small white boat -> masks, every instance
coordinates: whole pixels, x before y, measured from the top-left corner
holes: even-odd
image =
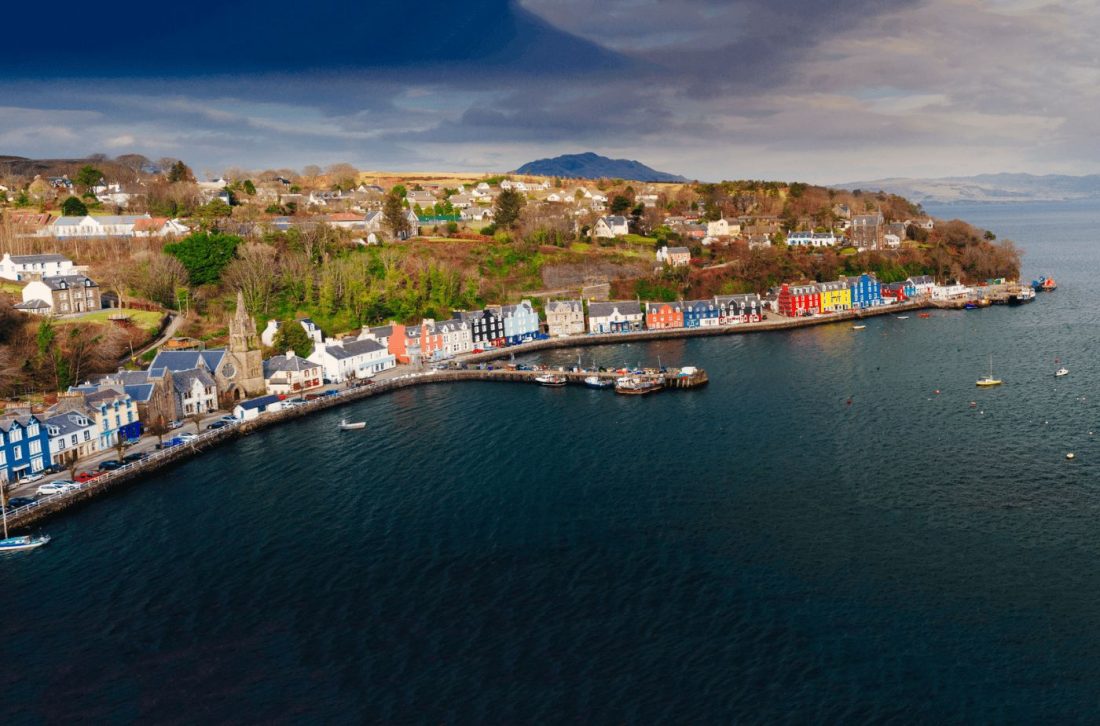
[[[854,330],[862,330],[866,328],[866,325],[853,325],[852,328]]]
[[[52,538],[48,535],[40,535],[36,537],[26,535],[24,536],[10,537],[0,540],[0,553],[23,551],[35,549],[48,543]]]
[[[1062,377],[1068,375],[1070,371],[1064,367],[1060,367],[1054,374],[1055,377]]]
[[[565,386],[567,382],[566,377],[550,374],[546,374],[535,377],[536,382],[543,386],[558,387]]]
[[[602,389],[610,388],[614,386],[614,379],[610,378],[603,378],[593,375],[585,378],[584,381],[585,385],[591,388]]]
[[[360,430],[366,428],[366,422],[348,422],[346,419],[342,419],[339,425],[340,431]]]
[[[905,320],[909,318],[909,316],[907,315],[899,315],[895,317],[900,320]]]

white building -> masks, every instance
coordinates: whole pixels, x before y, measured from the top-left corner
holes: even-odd
[[[82,217],[76,216],[61,216],[38,232],[38,236],[43,236],[59,238],[85,238],[130,237],[134,235],[134,228],[138,220],[152,218],[148,215],[98,216],[87,215]]]
[[[706,233],[708,237],[726,237],[739,235],[741,232],[741,226],[739,222],[735,221],[731,222],[723,218],[715,221],[708,221]]]
[[[588,329],[590,333],[615,333],[642,330],[644,326],[644,314],[638,301],[615,301],[613,302],[589,302],[589,310]]]
[[[94,436],[94,422],[86,412],[78,409],[50,415],[45,422],[50,439],[50,465],[67,465],[74,452],[78,460],[96,453],[97,440]]]
[[[932,297],[936,285],[935,278],[926,274],[921,276],[911,276],[906,281],[906,286],[912,290],[911,297],[919,296]]]
[[[396,358],[388,352],[387,348],[375,340],[368,338],[361,338],[353,341],[336,340],[326,340],[324,344],[316,347],[307,360],[321,365],[324,371],[324,377],[336,383],[354,380],[370,378],[379,373],[396,365]]]
[[[44,277],[75,274],[72,261],[59,254],[19,255],[14,256],[9,253],[5,253],[0,260],[0,278],[17,281],[40,279]]]
[[[935,285],[932,290],[932,298],[935,300],[949,300],[962,298],[968,296],[970,291],[968,287],[956,281],[951,283],[943,285]]]
[[[800,231],[795,232],[790,232],[787,236],[787,242],[788,246],[798,246],[819,248],[822,247],[832,247],[839,244],[839,240],[834,233],[830,232],[824,233],[819,233]]]
[[[276,412],[282,409],[282,403],[277,395],[268,395],[240,402],[234,407],[233,412],[234,417],[241,421],[249,421],[257,418],[262,414],[269,412]]]
[[[284,355],[272,357],[264,362],[264,376],[267,392],[273,394],[291,395],[321,387],[323,383],[323,367],[319,364],[297,356],[293,351],[287,351]]]
[[[593,235],[597,238],[614,238],[623,236],[629,234],[629,225],[626,217],[618,215],[605,216],[598,219],[593,229]]]
[[[214,377],[203,367],[172,373],[173,394],[176,400],[176,410],[185,416],[199,415],[217,410],[218,406],[217,395],[217,386]]]
[[[261,343],[266,347],[273,347],[276,335],[281,325],[280,321],[272,319],[268,321],[265,328],[260,335]],[[309,318],[303,318],[298,321],[310,339],[314,342],[315,346],[323,343],[323,333],[319,327]]]

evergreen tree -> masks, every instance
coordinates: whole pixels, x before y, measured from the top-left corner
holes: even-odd
[[[494,208],[494,226],[508,228],[515,224],[526,201],[522,194],[512,189],[508,189],[501,192],[497,198]]]
[[[61,210],[63,215],[68,216],[84,216],[88,214],[87,206],[78,198],[74,196],[70,196],[62,202]]]
[[[273,343],[275,350],[282,354],[291,349],[297,355],[303,358],[308,357],[313,351],[314,343],[298,320],[289,321],[282,321],[275,336]]]

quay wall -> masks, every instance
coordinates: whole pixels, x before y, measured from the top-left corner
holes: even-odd
[[[10,528],[16,531],[26,529],[70,508],[82,505],[115,489],[130,485],[150,473],[185,461],[214,447],[288,420],[416,385],[470,381],[533,382],[538,372],[472,369],[468,370],[446,370],[415,373],[343,390],[336,395],[324,397],[217,430],[203,432],[190,442],[152,453],[144,459],[93,479],[78,491],[41,498],[36,506],[21,509],[8,519]],[[925,300],[809,318],[770,318],[762,322],[709,328],[677,329],[611,334],[601,334],[542,340],[464,357],[463,363],[475,363],[496,360],[513,354],[582,346],[614,345],[626,342],[737,334],[802,328],[941,306]],[[684,388],[707,383],[705,373],[694,381],[666,378],[666,388]],[[574,374],[557,372],[575,382],[590,374]]]

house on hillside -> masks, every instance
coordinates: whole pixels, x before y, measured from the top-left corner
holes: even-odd
[[[656,261],[672,267],[687,266],[690,262],[690,250],[686,247],[670,247],[664,246],[659,249],[656,254]]]
[[[610,239],[624,236],[629,234],[629,225],[625,216],[618,215],[600,217],[597,221],[593,228],[592,233],[595,238],[603,238]]]
[[[32,312],[42,312],[46,314],[61,315],[94,311],[102,309],[99,285],[83,274],[47,276],[30,282],[22,290],[22,304],[14,307]],[[43,308],[44,304],[48,309]]]
[[[265,328],[260,335],[261,343],[266,347],[271,347],[274,345],[276,336],[281,325],[280,321],[273,319],[268,320]],[[321,330],[314,322],[311,318],[302,318],[297,321],[315,345],[322,343],[324,338]]]
[[[133,227],[133,236],[141,238],[150,237],[184,236],[190,233],[190,228],[183,224],[177,219],[171,219],[164,217],[145,217],[135,220]]]
[[[16,281],[36,280],[45,277],[52,277],[68,275],[75,272],[72,261],[60,254],[14,255],[5,252],[0,261],[0,278]]]
[[[854,246],[861,249],[878,249],[883,245],[884,227],[884,219],[881,213],[852,216],[851,225],[848,231],[849,238]]]
[[[738,220],[730,221],[723,218],[715,221],[708,221],[707,225],[706,234],[708,237],[721,238],[740,235],[742,227]]]

